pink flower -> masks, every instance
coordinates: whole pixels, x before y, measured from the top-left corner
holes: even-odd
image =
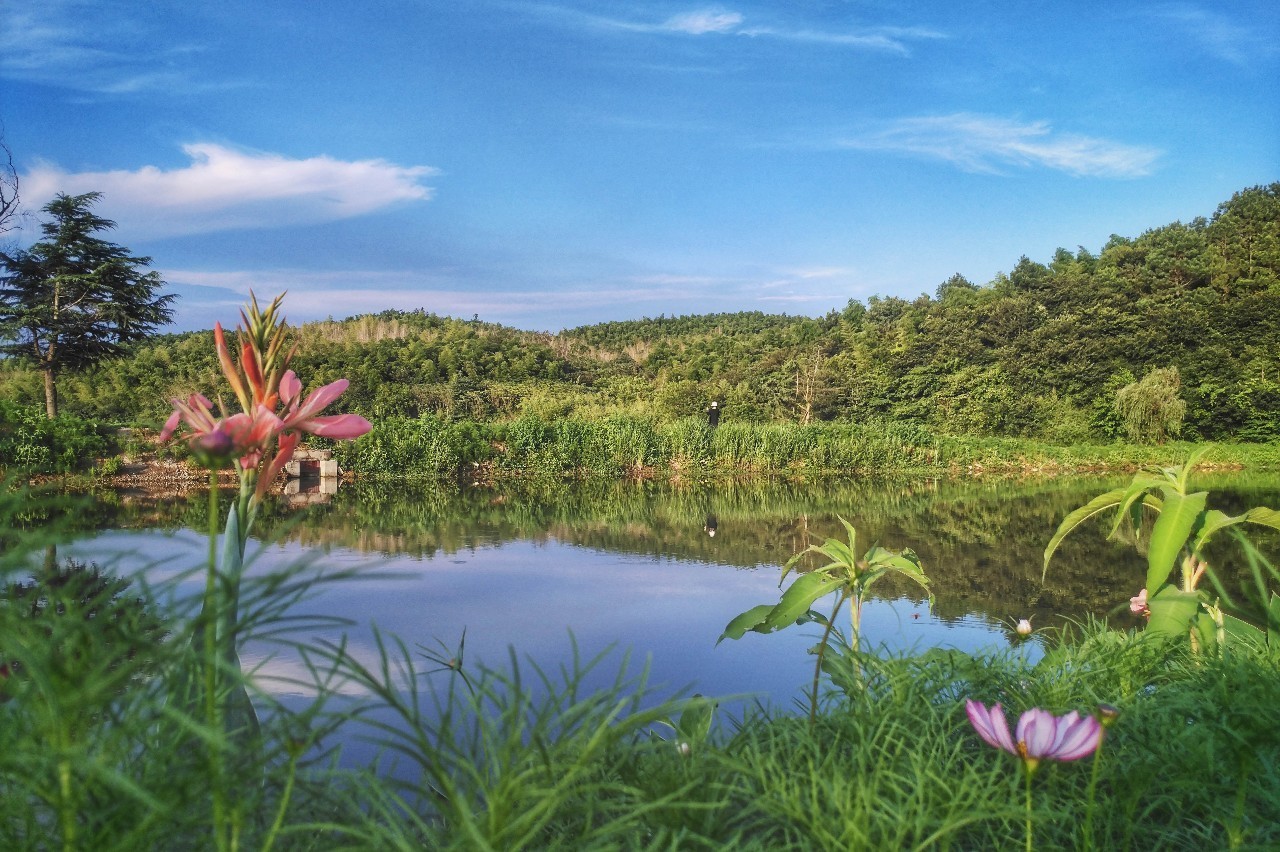
[[[283,421],[285,430],[297,430],[324,437],[336,439],[352,439],[368,433],[372,427],[365,418],[353,414],[318,416],[320,412],[345,391],[350,383],[344,378],[311,392],[305,399],[301,399],[302,386],[294,371],[288,370],[280,380],[280,396],[284,411]]]
[[[283,426],[281,419],[264,406],[259,405],[252,416],[242,412],[222,420],[214,416],[211,402],[201,394],[191,394],[187,400],[173,399],[174,410],[161,432],[160,439],[163,443],[172,437],[180,425],[185,425],[191,433],[186,440],[199,460],[208,468],[226,464],[237,456],[245,469],[255,468],[268,448],[273,437]]]
[[[1133,613],[1144,617],[1149,617],[1150,611],[1147,598],[1149,593],[1145,587],[1138,594],[1130,599],[1130,608]]]
[[[999,702],[989,709],[979,702],[970,700],[965,703],[969,720],[981,738],[990,745],[1021,757],[1028,773],[1034,772],[1041,760],[1073,761],[1093,753],[1101,742],[1102,728],[1095,716],[1082,716],[1074,710],[1059,718],[1043,709],[1033,708],[1023,713],[1019,719],[1016,730],[1016,740],[1011,736],[1003,709]]]

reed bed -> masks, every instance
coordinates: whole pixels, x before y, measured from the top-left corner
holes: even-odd
[[[1135,469],[1146,464],[1172,464],[1186,457],[1193,445],[1179,442],[1160,445],[1110,444],[1059,446],[1026,439],[942,435],[915,424],[901,422],[780,424],[729,421],[711,429],[704,418],[665,420],[617,414],[597,419],[545,419],[528,415],[508,422],[447,421],[436,416],[381,419],[361,442],[334,447],[343,468],[364,475],[438,480],[472,473],[482,466],[486,475],[504,478],[580,479],[629,477],[698,480],[752,476],[809,478],[901,474],[965,475],[1011,473],[1057,473]],[[1205,462],[1219,467],[1280,468],[1280,444],[1213,444]]]

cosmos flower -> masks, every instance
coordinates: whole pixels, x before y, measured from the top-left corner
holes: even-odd
[[[989,709],[977,701],[970,700],[965,703],[969,720],[981,738],[990,745],[1020,757],[1028,774],[1034,772],[1041,760],[1073,761],[1093,753],[1101,742],[1102,726],[1095,716],[1082,716],[1074,710],[1059,718],[1041,708],[1033,708],[1021,714],[1016,729],[1016,739],[1011,736],[1003,708],[997,703]]]

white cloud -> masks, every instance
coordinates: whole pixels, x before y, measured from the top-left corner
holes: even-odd
[[[836,147],[900,152],[943,160],[971,172],[999,173],[1010,167],[1024,168],[1042,167],[1080,176],[1119,178],[1132,178],[1150,174],[1162,152],[1154,147],[1132,145],[1084,135],[1055,132],[1046,121],[1022,122],[998,117],[962,113],[950,115],[901,119],[879,130],[838,142]]]
[[[152,15],[141,14],[128,3],[100,3],[94,0],[29,0],[25,2],[0,3],[0,76],[93,93],[119,95],[150,91],[195,93],[239,84],[199,79],[190,69],[187,59],[200,48],[175,42],[171,37],[161,37]]]
[[[1246,65],[1262,57],[1276,55],[1277,45],[1267,29],[1258,27],[1256,22],[1240,23],[1217,11],[1186,4],[1174,4],[1151,9],[1146,13],[1159,22],[1169,22],[1210,55],[1224,61],[1239,65]]]
[[[755,24],[748,26],[746,17],[738,12],[718,7],[695,10],[676,14],[661,22],[647,21],[640,19],[602,16],[555,5],[540,5],[527,8],[542,14],[576,22],[591,27],[639,33],[670,34],[699,36],[717,34],[846,47],[887,52],[905,55],[909,53],[907,42],[911,40],[943,38],[941,33],[923,28],[882,26],[850,30],[819,30]]]
[[[40,164],[22,177],[24,198],[34,210],[59,192],[73,195],[97,190],[104,194],[103,214],[127,227],[132,234],[151,237],[169,236],[243,228],[263,228],[334,221],[366,214],[396,203],[429,200],[433,191],[420,181],[439,172],[427,166],[399,166],[380,159],[345,161],[325,156],[295,159],[272,153],[246,152],[211,143],[184,145],[183,150],[192,161],[186,167],[168,170],[149,165],[133,171],[68,172],[50,164]]]
[[[847,299],[856,274],[848,268],[815,265],[811,267],[746,269],[727,276],[675,270],[636,275],[608,275],[554,288],[540,286],[490,288],[488,281],[461,275],[454,269],[314,269],[296,268],[237,270],[159,269],[170,290],[178,293],[176,327],[186,330],[211,328],[215,320],[233,326],[251,290],[262,300],[287,291],[284,313],[292,324],[389,310],[425,310],[439,315],[466,318],[477,314],[485,320],[527,327],[559,328],[619,317],[639,309],[650,313],[689,314],[736,310],[745,303],[776,304],[785,309],[823,312]]]
[[[744,21],[743,16],[739,13],[720,10],[705,10],[680,14],[672,17],[665,23],[665,29],[695,35],[733,31]]]

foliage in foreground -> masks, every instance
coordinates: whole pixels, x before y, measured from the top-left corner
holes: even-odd
[[[1002,703],[1015,712],[1031,706],[1088,711],[1104,700],[1121,712],[1093,778],[1090,762],[1046,766],[1037,775],[1033,819],[1040,848],[1181,849],[1275,846],[1280,834],[1280,665],[1274,657],[1243,653],[1207,660],[1096,624],[1031,668],[1007,655],[975,658],[948,651],[908,658],[840,657],[851,675],[827,695],[816,725],[789,713],[755,707],[720,712],[719,723],[705,740],[674,738],[660,720],[677,718],[690,702],[658,700],[625,671],[603,689],[586,689],[588,678],[613,662],[597,659],[551,674],[515,660],[507,671],[467,671],[460,659],[386,643],[373,665],[359,664],[340,646],[310,648],[307,657],[326,694],[301,710],[267,705],[261,749],[241,766],[234,798],[244,848],[327,849],[753,848],[758,849],[1005,849],[1022,837],[1021,777],[1011,760],[981,744],[964,719],[963,698]],[[170,691],[182,664],[170,645],[146,665],[162,665],[156,677],[103,691],[105,672],[89,670],[87,685],[25,682],[0,709],[0,783],[11,806],[0,817],[0,843],[11,849],[42,849],[51,836],[70,849],[197,848],[210,832],[203,762],[185,760],[184,742],[219,735],[173,709]],[[380,762],[366,769],[336,769],[315,744],[338,725],[373,736],[384,748]],[[368,697],[347,704],[333,694],[339,678],[361,686]],[[1097,790],[1091,815],[1087,788]]]
[[[236,669],[224,671],[226,691],[248,688],[263,718],[259,738],[247,745],[206,724],[190,700],[191,677],[203,663],[191,641],[197,609],[167,585],[125,587],[102,570],[69,565],[56,572],[6,559],[9,580],[31,574],[0,608],[5,670],[0,703],[0,788],[10,806],[0,813],[0,847],[8,849],[177,849],[206,847],[213,831],[205,747],[223,748],[231,772],[222,784],[238,847],[250,849],[541,849],[545,848],[1006,849],[1023,837],[1022,777],[1013,760],[983,744],[966,722],[963,701],[1000,702],[1013,714],[1032,707],[1088,713],[1104,702],[1120,711],[1100,761],[1045,765],[1035,776],[1034,831],[1040,849],[1269,848],[1280,842],[1280,658],[1264,646],[1228,645],[1219,655],[1194,654],[1185,640],[1166,644],[1153,634],[1123,634],[1094,623],[1062,641],[1033,666],[1006,652],[976,657],[946,650],[890,659],[833,647],[821,706],[814,722],[781,709],[725,702],[710,727],[688,721],[710,709],[704,698],[663,699],[611,655],[578,657],[554,671],[515,657],[503,670],[474,670],[460,647],[410,648],[386,637],[371,660],[343,646],[299,639],[322,625],[301,620],[299,602],[320,580],[300,565],[283,574],[247,578],[239,600],[246,639],[271,641],[303,662],[292,691],[315,696],[281,703]],[[349,743],[371,739],[381,754],[371,766],[343,769],[334,744],[336,731]],[[29,501],[8,494],[6,520]],[[17,607],[17,599],[56,604]],[[80,571],[83,586],[64,581]]]

